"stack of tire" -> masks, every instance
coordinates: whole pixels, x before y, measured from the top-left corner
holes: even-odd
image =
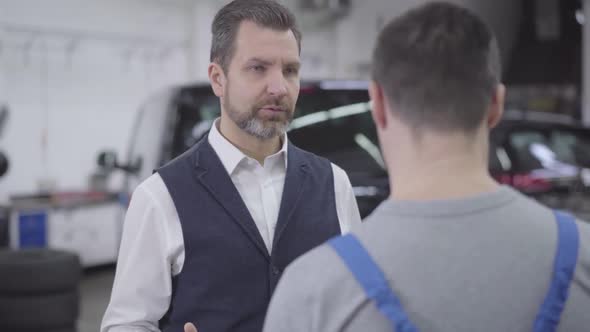
[[[5,250],[0,250],[0,331],[5,332],[75,332],[79,311],[79,297],[78,288],[81,272],[80,262],[77,256],[68,252],[46,249],[29,249],[17,251]]]
[[[10,209],[6,206],[4,206],[0,205],[0,250],[9,246],[9,229],[8,224],[9,226]]]

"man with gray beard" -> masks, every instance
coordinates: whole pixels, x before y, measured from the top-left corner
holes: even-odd
[[[284,268],[298,256],[360,222],[359,212],[349,179],[344,171],[328,161],[291,145],[285,132],[292,118],[299,92],[300,43],[301,38],[292,13],[276,2],[268,0],[236,0],[223,7],[216,16],[212,25],[211,61],[208,71],[211,86],[221,105],[221,116],[215,122],[207,136],[182,155],[158,170],[135,190],[126,218],[111,300],[104,317],[101,331],[182,331],[185,325],[190,330],[248,332],[261,331],[266,310],[273,291]]]

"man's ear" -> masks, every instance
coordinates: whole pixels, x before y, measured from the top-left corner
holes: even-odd
[[[226,78],[225,73],[220,65],[214,62],[211,62],[208,67],[208,75],[210,83],[214,93],[218,97],[222,97],[225,90],[225,85],[227,81]]]
[[[498,84],[492,97],[492,100],[488,110],[487,117],[487,123],[489,128],[494,128],[500,121],[502,117],[504,110],[505,93],[506,89],[503,84]]]
[[[385,128],[387,125],[387,120],[385,102],[383,91],[382,87],[375,81],[371,81],[369,88],[369,94],[371,101],[372,107],[371,113],[376,126],[381,129]]]

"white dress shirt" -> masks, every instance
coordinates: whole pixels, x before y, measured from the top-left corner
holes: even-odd
[[[172,277],[181,272],[185,256],[181,224],[172,199],[160,175],[155,173],[139,185],[133,194],[126,216],[114,283],[110,302],[103,318],[101,332],[134,331],[159,331],[158,322],[169,308],[172,292]],[[270,253],[279,211],[286,173],[288,148],[286,135],[284,136],[281,150],[266,158],[263,165],[244,154],[220,134],[216,125],[213,125],[208,137],[209,142],[221,161],[248,209]],[[355,197],[349,180],[345,172],[337,166],[332,164],[337,215],[342,233],[347,232],[353,224],[360,223],[360,217]]]

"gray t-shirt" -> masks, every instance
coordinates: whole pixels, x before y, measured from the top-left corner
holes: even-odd
[[[391,287],[399,298],[411,321],[422,331],[466,332],[479,331],[532,331],[533,322],[546,295],[551,280],[557,241],[557,227],[551,210],[507,187],[502,187],[495,192],[464,199],[423,202],[386,201],[362,224],[352,230],[384,272]],[[378,332],[393,331],[390,323],[367,297],[361,287],[335,251],[325,244],[299,258],[287,268],[272,299],[265,325],[264,332],[332,332],[337,331]],[[590,224],[579,222],[580,242],[578,261],[565,308],[558,331],[590,331]]]

